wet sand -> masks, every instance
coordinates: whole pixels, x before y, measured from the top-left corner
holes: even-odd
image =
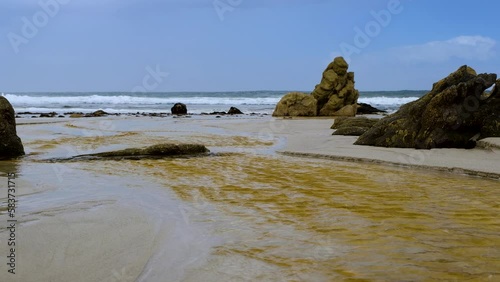
[[[353,146],[353,137],[331,136],[331,119],[280,119],[247,116],[219,118],[194,116],[189,118],[112,117],[108,118],[19,120],[18,132],[28,155],[19,161],[0,162],[0,181],[7,182],[6,174],[15,171],[18,201],[16,239],[16,275],[9,274],[6,262],[8,231],[3,229],[0,234],[0,280],[15,281],[334,281],[342,280],[379,281],[465,280],[493,281],[500,276],[500,212],[499,151],[495,148],[464,150],[445,149],[424,151]],[[215,153],[231,153],[213,157],[130,161],[86,161],[71,163],[48,163],[43,160],[138,146],[146,146],[164,142],[202,143]],[[7,213],[0,208],[0,223],[7,225]],[[6,198],[5,193],[0,196],[4,206]]]

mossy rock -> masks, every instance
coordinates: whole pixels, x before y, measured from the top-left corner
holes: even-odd
[[[500,84],[496,79],[496,74],[477,74],[473,69],[467,66],[462,66],[454,73],[434,84],[431,91],[416,101],[403,105],[397,112],[382,119],[359,138],[354,144],[388,147],[413,148],[425,149],[436,148],[470,148],[477,138],[484,138],[499,135],[497,124],[490,121],[498,117],[500,109],[500,96],[498,88]],[[494,89],[487,99],[483,99],[485,90],[496,84]]]
[[[365,133],[369,128],[368,127],[364,127],[352,126],[350,127],[344,127],[336,130],[331,134],[334,135],[354,136],[359,136]]]
[[[370,128],[374,125],[380,120],[378,119],[372,119],[364,117],[337,117],[339,118],[335,118],[333,125],[332,124],[331,129],[339,129],[345,127],[363,127]]]
[[[0,159],[8,159],[17,157],[21,156],[25,154],[23,145],[21,139],[17,135],[15,116],[15,113],[13,108],[9,101],[4,97],[0,95]]]
[[[297,92],[292,92],[287,94],[280,100],[275,109],[272,115],[276,117],[285,116],[316,116],[317,100],[311,95],[305,93]]]
[[[207,155],[209,151],[204,145],[196,144],[179,144],[167,143],[165,144],[158,144],[143,148],[130,148],[122,150],[90,154],[80,155],[67,159],[58,159],[53,161],[92,160],[113,160],[130,159],[134,160],[143,159],[155,159],[168,157],[197,156]]]
[[[348,68],[347,62],[341,57],[336,57],[327,67],[324,71],[320,83],[315,88],[311,95],[317,100],[317,115],[324,116],[331,116],[336,112],[337,112],[344,107],[350,105],[355,105],[359,96],[359,92],[354,87],[354,72],[347,72]]]

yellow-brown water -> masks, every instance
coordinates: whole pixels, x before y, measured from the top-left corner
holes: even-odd
[[[500,278],[500,203],[500,184],[496,181],[419,170],[415,171],[381,166],[278,156],[237,154],[229,156],[128,162],[118,170],[114,162],[103,164],[107,170],[116,173],[137,173],[149,177],[175,193],[182,200],[191,203],[198,213],[190,220],[213,224],[215,234],[228,239],[213,251],[211,263],[197,271],[200,278],[213,272],[218,260],[240,261],[241,265],[232,265],[243,272],[249,261],[255,261],[273,270],[268,273],[262,272],[258,279],[273,280],[279,277],[291,281],[331,281],[343,279],[357,281],[387,280],[393,281],[450,280],[466,279],[492,281]],[[217,273],[230,280],[239,278],[236,269],[231,273]]]
[[[93,281],[435,281],[498,281],[500,277],[500,182],[492,180],[421,170],[402,169],[391,166],[372,165],[276,155],[279,134],[261,139],[255,132],[223,132],[217,122],[215,129],[198,125],[199,121],[148,120],[116,120],[101,127],[96,120],[73,121],[55,126],[36,125],[20,127],[20,134],[31,138],[23,138],[29,156],[20,162],[19,186],[25,192],[32,185],[33,195],[19,199],[24,209],[18,214],[25,217],[19,230],[25,250],[18,253],[26,259],[20,277],[50,277],[57,281],[90,281],[80,271],[98,266],[101,276]],[[210,157],[131,161],[103,161],[64,163],[47,163],[42,160],[53,157],[70,157],[78,154],[150,145],[165,142],[190,142],[206,144],[214,152],[240,152]],[[79,250],[72,254],[60,255],[60,264],[48,262],[61,244]],[[255,125],[258,130],[266,123]],[[45,229],[46,236],[38,236]]]

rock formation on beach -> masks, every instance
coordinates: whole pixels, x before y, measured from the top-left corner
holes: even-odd
[[[243,112],[241,112],[238,108],[234,107],[230,107],[230,108],[227,113],[228,114],[230,115],[243,114]]]
[[[335,132],[331,135],[342,135],[355,136],[359,136],[363,134],[371,128],[379,119],[371,119],[364,117],[335,117],[334,123],[331,127],[331,129],[335,129]]]
[[[4,97],[0,95],[0,159],[5,159],[17,157],[25,154],[23,145],[20,138],[17,136],[15,116],[15,113],[13,108],[9,101]]]
[[[315,88],[312,94],[318,102],[317,105],[317,114],[321,116],[334,116],[338,115],[343,116],[355,116],[356,112],[356,106],[359,95],[359,92],[354,87],[354,72],[347,72],[348,68],[347,62],[341,57],[336,57],[333,62],[329,64],[323,73],[321,81]]]
[[[185,104],[181,103],[176,103],[171,109],[171,113],[174,115],[186,115],[187,113],[187,106]]]
[[[382,119],[358,139],[354,144],[361,145],[370,145],[388,147],[398,147],[427,149],[434,148],[474,148],[476,140],[488,137],[500,136],[500,81],[495,74],[478,74],[471,68],[467,66],[462,66],[454,73],[434,84],[431,91],[416,101],[403,105],[397,112]],[[494,85],[494,89],[490,92],[484,91]]]
[[[130,148],[122,150],[99,153],[92,154],[80,155],[66,159],[54,159],[51,161],[68,161],[85,159],[86,160],[110,160],[131,159],[135,160],[140,159],[153,159],[169,157],[190,156],[196,156],[205,155],[210,152],[204,145],[196,144],[177,144],[167,143],[165,144],[158,144],[143,148]]]
[[[357,109],[357,101],[360,93],[354,87],[354,72],[347,72],[348,68],[347,62],[341,57],[336,57],[327,67],[323,73],[321,81],[310,95],[298,92],[292,92],[285,95],[276,106],[273,116],[355,116]]]
[[[280,100],[275,109],[272,116],[317,116],[317,102],[315,98],[309,94],[297,92],[292,92],[287,94]]]

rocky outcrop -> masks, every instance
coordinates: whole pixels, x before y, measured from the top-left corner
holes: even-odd
[[[347,62],[341,57],[336,57],[332,63],[330,63],[323,73],[321,81],[315,88],[311,95],[317,100],[317,115],[322,116],[354,116],[357,102],[360,93],[354,88],[354,72],[347,72],[348,68]],[[354,111],[350,107],[348,112],[344,107],[347,106],[354,107]]]
[[[108,113],[102,110],[98,110],[94,112],[86,115],[88,117],[101,117],[109,115]]]
[[[187,106],[185,104],[181,103],[176,103],[171,109],[171,113],[174,115],[186,115],[187,113]]]
[[[285,95],[276,106],[273,116],[356,116],[357,107],[357,101],[360,93],[354,87],[354,72],[347,72],[348,68],[347,62],[341,57],[337,57],[331,62],[323,73],[321,81],[310,95],[298,92],[292,92]]]
[[[9,101],[4,97],[0,95],[0,159],[7,159],[16,157],[21,156],[25,154],[23,145],[20,138],[17,136],[15,116],[15,113],[13,108]]]
[[[387,111],[378,109],[368,104],[364,103],[358,103],[357,106],[357,114],[373,114],[384,113]]]
[[[311,95],[303,93],[297,92],[292,92],[285,95],[279,102],[276,106],[273,116],[316,116],[317,112],[317,102],[315,98]]]
[[[334,124],[330,127],[336,131],[331,135],[340,135],[359,136],[363,134],[371,128],[379,119],[371,119],[364,117],[339,117],[334,119]]]
[[[230,115],[243,114],[243,112],[241,112],[238,108],[234,107],[231,107],[227,113],[228,114]]]
[[[80,155],[67,159],[54,159],[53,162],[62,161],[85,160],[110,160],[131,159],[135,160],[140,159],[153,159],[169,157],[192,156],[206,155],[209,151],[204,145],[196,144],[174,144],[169,143],[165,144],[160,144],[151,146],[144,148],[131,148],[122,150],[114,151],[92,154]]]
[[[361,145],[369,145],[389,147],[418,148],[470,148],[475,146],[475,140],[493,136],[500,136],[499,126],[500,98],[500,80],[496,81],[496,74],[478,74],[471,68],[467,66],[462,66],[454,73],[434,84],[431,91],[419,99],[415,101],[402,106],[399,111],[382,119],[378,122],[358,139],[354,144]],[[489,93],[484,92],[495,84],[495,88]]]

